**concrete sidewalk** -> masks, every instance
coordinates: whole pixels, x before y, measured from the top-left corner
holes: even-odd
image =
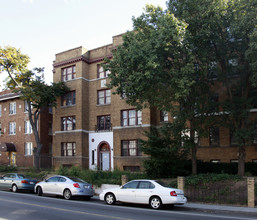
[[[194,203],[187,203],[184,205],[178,205],[174,206],[185,210],[188,209],[195,210],[208,211],[227,212],[239,212],[243,213],[256,214],[257,217],[257,208],[253,208],[238,206],[219,205],[208,204]],[[99,200],[99,196],[97,195],[96,194],[93,198],[97,200]]]
[[[205,204],[195,203],[194,203],[188,203],[182,206],[181,207],[193,209],[197,210],[201,210],[212,211],[210,210],[217,211],[221,211],[236,212],[253,213],[251,214],[256,213],[257,216],[257,208],[253,208],[237,206],[218,205]]]

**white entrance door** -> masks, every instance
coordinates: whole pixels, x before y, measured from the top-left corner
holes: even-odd
[[[109,170],[110,166],[110,161],[109,156],[110,152],[106,151],[105,152],[101,152],[101,170],[105,171],[108,170]]]

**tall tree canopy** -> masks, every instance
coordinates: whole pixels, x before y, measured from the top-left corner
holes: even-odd
[[[170,0],[169,4],[169,8],[175,15],[179,19],[188,23],[187,33],[189,44],[194,46],[192,52],[197,59],[200,67],[209,66],[209,73],[212,74],[211,78],[216,86],[214,89],[219,93],[224,87],[223,100],[220,100],[221,110],[226,113],[229,120],[228,126],[231,130],[239,146],[239,152],[238,175],[244,175],[245,152],[245,146],[251,144],[255,131],[255,124],[250,115],[250,110],[257,107],[256,102],[257,97],[256,86],[256,74],[257,30],[257,2],[253,0],[200,0],[196,2],[188,0]]]
[[[7,83],[7,87],[13,91],[21,94],[21,99],[25,100],[28,104],[28,113],[30,122],[35,138],[37,146],[33,148],[34,162],[34,166],[37,170],[40,166],[40,160],[39,160],[42,148],[40,138],[37,127],[39,118],[41,112],[51,107],[56,107],[56,97],[64,95],[69,89],[65,85],[63,82],[55,83],[48,85],[44,82],[42,78],[43,68],[36,68],[32,71],[27,69],[27,65],[29,62],[29,57],[23,54],[15,48],[8,46],[10,47],[0,48],[0,72],[7,72],[9,77]]]
[[[106,68],[111,70],[110,79],[110,87],[116,89],[116,93],[121,94],[125,94],[127,103],[141,108],[146,107],[156,107],[160,110],[164,110],[170,112],[175,119],[173,123],[182,124],[184,135],[190,136],[190,140],[182,147],[189,147],[192,151],[192,165],[193,173],[197,173],[196,162],[196,156],[197,142],[195,142],[195,133],[200,137],[204,135],[203,128],[206,118],[203,113],[210,112],[207,105],[210,94],[206,73],[206,71],[198,68],[196,59],[192,52],[193,48],[188,42],[186,28],[187,30],[187,23],[180,21],[168,10],[164,12],[160,7],[148,6],[139,18],[133,18],[134,31],[126,33],[123,38],[124,43],[115,50],[113,59],[107,63]]]
[[[251,143],[254,133],[254,125],[250,117],[250,109],[254,108],[256,97],[256,61],[257,41],[256,26],[257,4],[255,0],[201,0],[197,1],[187,0],[169,0],[167,10],[163,10],[159,7],[146,6],[145,12],[139,18],[133,18],[133,24],[134,30],[125,34],[123,38],[124,43],[115,49],[113,59],[108,62],[105,67],[111,71],[110,77],[111,81],[109,86],[116,89],[116,94],[124,94],[128,103],[139,108],[155,106],[159,109],[169,111],[177,120],[173,120],[184,123],[184,130],[190,130],[190,135],[193,165],[193,173],[196,173],[196,156],[197,144],[194,139],[196,134],[200,137],[206,135],[208,126],[219,124],[221,117],[229,119],[222,125],[230,127],[239,145],[239,158],[238,175],[244,175],[245,146]],[[216,93],[222,96],[218,104],[214,101]]]

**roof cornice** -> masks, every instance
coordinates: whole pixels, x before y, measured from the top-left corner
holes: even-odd
[[[54,69],[55,68],[60,67],[65,65],[69,65],[74,63],[82,61],[88,64],[90,64],[103,61],[106,58],[112,58],[113,56],[114,55],[110,54],[106,56],[105,56],[92,59],[91,60],[83,56],[81,56],[67,60],[56,63],[53,64]]]

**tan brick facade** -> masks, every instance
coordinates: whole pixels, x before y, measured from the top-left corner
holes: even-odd
[[[0,142],[1,146],[0,153],[0,165],[11,165],[23,167],[33,167],[33,156],[29,152],[25,153],[25,143],[32,143],[32,147],[35,147],[36,145],[34,134],[29,132],[25,133],[25,124],[29,119],[28,114],[25,110],[25,102],[20,99],[20,95],[11,92],[8,90],[0,93],[0,108],[1,112],[0,117],[1,131]],[[48,111],[44,111],[40,116],[38,125],[39,127],[39,133],[43,147],[41,153],[40,163],[41,167],[48,168],[52,167],[51,160],[52,162],[50,148],[52,144],[52,137],[49,133],[49,129],[51,125],[52,121],[52,115]],[[2,148],[6,143],[11,143],[15,145],[15,150],[10,150]],[[10,134],[10,123],[15,123],[15,132],[12,134]],[[15,103],[15,108],[14,112],[10,113],[10,103]]]
[[[57,54],[54,63],[54,82],[62,81],[62,72],[65,68],[76,67],[76,78],[65,81],[72,91],[76,91],[76,104],[68,106],[61,106],[61,99],[58,100],[57,108],[53,112],[53,130],[54,134],[53,139],[53,165],[55,169],[62,165],[66,166],[79,165],[85,168],[96,169],[105,169],[112,170],[117,168],[121,170],[128,169],[142,170],[142,161],[148,157],[145,155],[123,155],[122,150],[122,145],[123,141],[131,141],[145,138],[143,131],[151,126],[160,124],[160,111],[153,109],[144,109],[142,112],[142,122],[140,125],[128,126],[122,126],[121,121],[123,110],[129,110],[134,108],[126,104],[125,100],[117,95],[110,94],[111,103],[103,104],[98,103],[98,92],[107,89],[104,83],[108,82],[108,77],[99,77],[98,73],[99,65],[104,62],[104,57],[112,57],[111,50],[122,43],[122,35],[112,37],[114,43],[88,51],[82,47],[76,48]],[[229,162],[238,158],[238,148],[235,146],[230,146],[230,134],[228,129],[220,128],[220,145],[217,147],[209,147],[209,138],[205,138],[200,141],[201,145],[197,152],[197,159],[206,161],[217,160],[221,162]],[[62,130],[61,118],[72,116],[76,117],[76,128],[68,131]],[[105,117],[110,117],[111,129],[96,131],[98,124],[98,119],[100,116]],[[246,161],[250,162],[257,159],[257,153],[255,145],[247,148],[246,157]],[[67,142],[70,147],[75,142],[75,148],[70,152],[65,148]],[[168,122],[172,120],[169,114]]]

